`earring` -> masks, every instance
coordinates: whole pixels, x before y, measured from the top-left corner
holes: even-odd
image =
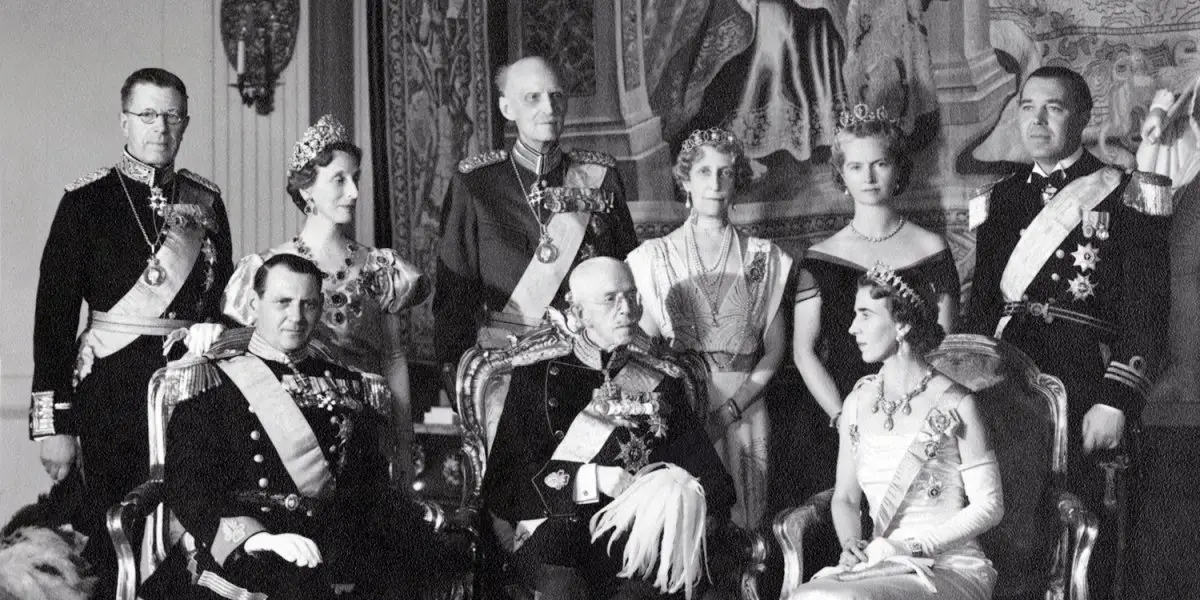
[[[316,211],[314,202],[311,198],[306,201],[306,205],[304,209],[305,214],[310,216],[315,215]]]
[[[693,205],[692,199],[690,191],[689,192],[685,192],[686,194],[685,206],[690,209]]]

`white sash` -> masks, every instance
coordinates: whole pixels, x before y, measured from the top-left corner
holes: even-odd
[[[1004,299],[1011,302],[1019,301],[1051,255],[1081,222],[1084,212],[1091,210],[1111,194],[1121,184],[1123,173],[1111,167],[1104,167],[1096,172],[1071,182],[1050,200],[1025,230],[1010,256],[1001,278],[1000,287]],[[1000,319],[994,336],[999,338],[1012,316],[1005,316]]]
[[[312,498],[319,498],[333,483],[333,477],[314,432],[290,394],[261,359],[253,355],[246,354],[217,362],[218,367],[227,374],[246,399],[272,443],[300,494]]]

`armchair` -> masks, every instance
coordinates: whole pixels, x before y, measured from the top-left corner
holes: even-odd
[[[1063,489],[1067,464],[1066,390],[1058,378],[1042,373],[1024,353],[1002,341],[978,334],[950,334],[928,357],[933,366],[975,393],[998,457],[1004,491],[1005,515],[1001,523],[979,539],[999,574],[994,599],[1088,599],[1086,576],[1088,562],[1097,532],[1097,519],[1075,495]],[[773,531],[783,551],[785,568],[783,599],[804,580],[802,545],[805,531],[817,524],[829,524],[832,489],[809,498],[803,505],[781,511],[774,520]]]
[[[467,352],[460,361],[456,381],[456,402],[461,421],[464,468],[462,505],[449,520],[476,531],[476,539],[490,539],[490,522],[483,510],[482,490],[488,455],[505,401],[511,368],[536,363],[551,357],[568,342],[570,334],[558,329],[561,324],[534,331],[506,348],[485,350],[477,347]],[[762,535],[744,530],[731,522],[715,523],[710,521],[708,530],[709,570],[713,584],[709,597],[758,600],[757,577],[765,566],[766,548]],[[476,586],[476,597],[509,597],[497,593],[504,583],[491,580],[503,567],[503,555],[496,544],[482,544],[477,554],[476,573],[485,584]],[[688,374],[688,387],[694,390],[706,390],[703,364],[684,360],[685,370]],[[507,587],[508,594],[522,598],[522,591]]]

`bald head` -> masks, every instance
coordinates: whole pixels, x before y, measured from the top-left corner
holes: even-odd
[[[638,329],[637,325],[642,313],[641,307],[632,273],[624,262],[608,257],[597,257],[582,262],[574,268],[569,278],[571,310],[584,326],[588,338],[606,351],[628,343]]]
[[[496,76],[496,83],[499,93],[498,104],[502,114],[516,125],[519,139],[531,148],[540,152],[546,152],[556,144],[562,132],[567,108],[567,98],[556,70],[548,61],[541,57],[533,56],[521,59],[499,70]]]

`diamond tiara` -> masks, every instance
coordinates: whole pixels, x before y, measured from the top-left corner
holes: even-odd
[[[737,154],[742,154],[742,147],[740,142],[736,136],[730,131],[720,128],[709,128],[711,129],[697,130],[693,131],[683,143],[681,149],[681,153],[690,152],[699,147],[709,145],[714,145],[718,143],[725,143],[733,146]]]
[[[292,172],[300,170],[330,144],[351,141],[344,126],[334,117],[330,114],[326,114],[306,130],[300,140],[295,144],[289,167]]]
[[[925,299],[903,280],[898,273],[882,262],[875,264],[866,274],[867,278],[874,283],[891,288],[898,294],[921,311],[929,312],[929,306]]]
[[[867,105],[863,103],[859,103],[852,108],[840,112],[837,125],[835,129],[838,132],[855,126],[861,123],[880,121],[896,125],[898,121],[890,118],[885,107],[881,106],[873,110]]]

